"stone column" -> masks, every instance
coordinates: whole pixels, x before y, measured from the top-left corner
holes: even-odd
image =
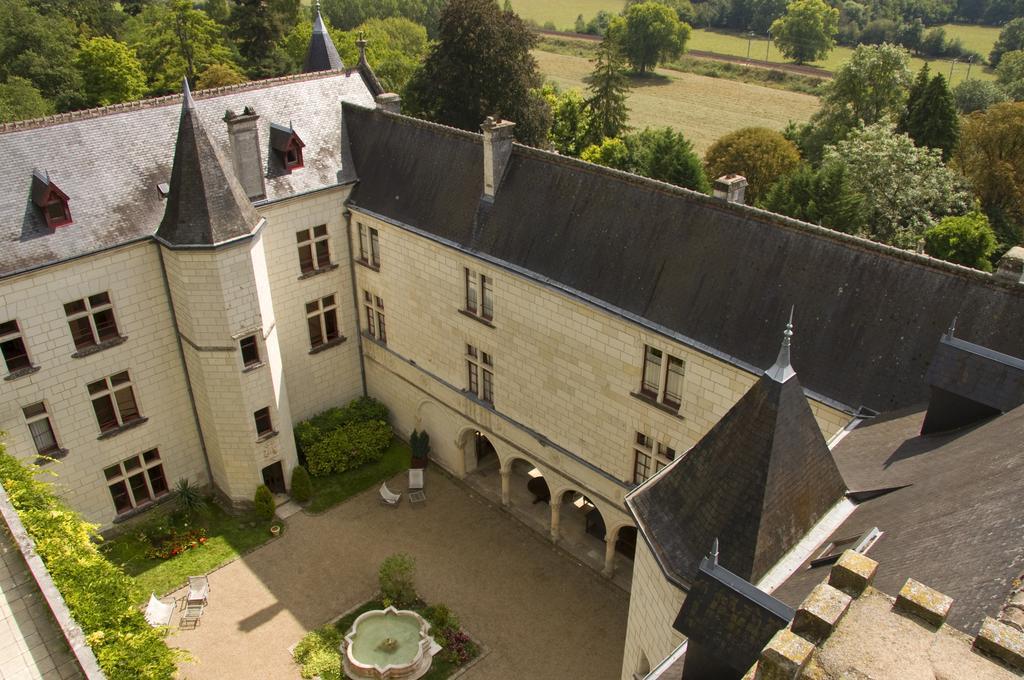
[[[614,562],[616,537],[609,532],[606,532],[605,542],[606,544],[604,567],[602,573],[604,577],[611,578],[614,576]]]
[[[559,535],[560,509],[561,502],[553,496],[550,501],[551,517],[551,528],[550,532],[552,542],[558,543]]]
[[[510,504],[510,481],[511,469],[500,469],[501,481],[501,501],[503,507],[508,508]]]

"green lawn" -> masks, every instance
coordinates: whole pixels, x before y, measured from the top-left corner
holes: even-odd
[[[577,16],[582,14],[585,21],[590,21],[601,9],[615,13],[621,12],[625,1],[613,0],[558,0],[553,2],[549,0],[511,0],[512,7],[521,17],[531,19],[542,25],[549,21],[554,23],[558,30],[573,30]]]
[[[110,561],[123,567],[126,573],[134,578],[139,587],[140,601],[146,599],[152,593],[162,596],[184,585],[188,576],[205,574],[261,545],[271,538],[268,523],[249,516],[236,517],[229,515],[214,503],[209,502],[204,515],[193,524],[206,528],[208,540],[206,544],[169,559],[145,557],[150,544],[142,535],[142,529],[168,520],[164,513],[101,545],[101,550]]]
[[[377,485],[386,479],[410,467],[411,451],[408,444],[396,438],[380,460],[356,469],[325,477],[312,477],[314,495],[308,508],[309,512],[316,513],[322,512],[354,495]]]
[[[960,38],[965,48],[978,52],[987,60],[990,51],[998,38],[1000,31],[999,27],[972,25],[947,24],[942,26],[945,30],[947,39]],[[972,68],[972,77],[975,72]]]

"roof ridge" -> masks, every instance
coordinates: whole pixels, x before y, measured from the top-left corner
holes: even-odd
[[[512,149],[528,156],[585,171],[612,176],[636,185],[670,195],[683,196],[720,211],[744,213],[746,217],[778,226],[812,234],[853,246],[871,250],[921,265],[974,279],[1024,295],[1024,289],[1020,286],[997,279],[993,274],[932,257],[926,254],[899,248],[860,236],[839,231],[750,205],[727,202],[691,189],[644,176],[515,142]]]
[[[378,108],[373,108],[365,107],[353,102],[343,102],[343,107],[354,107],[377,113],[386,117],[396,118],[415,127],[420,127],[446,133],[450,135],[475,140],[479,139],[482,140],[482,133],[476,133],[452,126],[420,118],[403,113],[397,113]]]
[[[0,134],[40,128],[80,120],[92,119],[123,112],[153,108],[181,102],[183,95],[179,93],[174,93],[87,109],[57,113],[42,117],[4,123],[0,123]],[[343,74],[348,76],[359,70],[355,67],[334,70],[292,74],[271,78],[247,81],[243,83],[193,91],[192,95],[195,100],[209,99],[232,93],[262,89],[295,82],[338,76]]]

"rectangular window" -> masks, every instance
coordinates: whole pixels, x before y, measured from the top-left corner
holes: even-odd
[[[42,401],[22,408],[37,454],[42,455],[49,455],[60,451],[45,404]]]
[[[140,419],[141,417],[135,398],[128,372],[125,371],[91,383],[87,386],[101,432],[108,432]]]
[[[320,225],[309,229],[301,230],[296,233],[299,257],[300,269],[304,275],[330,266],[331,262],[327,230],[326,225]]]
[[[337,316],[337,311],[334,294],[325,297],[306,304],[307,319],[311,348],[315,349],[336,340],[340,337]]]
[[[365,225],[360,222],[357,223],[359,247],[359,257],[358,259],[364,262],[368,262],[368,255],[369,251],[367,229]]]
[[[370,262],[371,266],[379,268],[380,266],[380,257],[378,231],[373,228],[369,228],[370,248]]]
[[[493,405],[493,359],[489,353],[480,351],[472,345],[467,344],[468,391],[472,393],[482,400]]]
[[[11,320],[0,324],[0,347],[7,370],[10,374],[23,369],[31,368],[31,362],[28,356],[26,347],[22,338],[20,329],[16,320]]]
[[[363,296],[367,327],[367,334],[385,344],[387,340],[385,319],[384,312],[384,304],[382,298],[364,290]]]
[[[258,436],[262,437],[274,433],[269,407],[264,407],[254,412],[254,419]]]
[[[109,293],[103,292],[65,304],[64,307],[68,322],[76,349],[80,351],[99,344],[119,337],[117,325],[115,320]]]
[[[634,446],[634,471],[633,480],[634,484],[640,484],[647,480],[652,474],[662,469],[675,458],[675,450],[655,440],[650,436],[637,431]]]
[[[363,263],[375,268],[380,268],[379,236],[376,229],[367,226],[358,221],[357,226],[359,246],[359,255],[358,259]]]
[[[469,313],[489,321],[493,319],[493,282],[491,278],[468,268],[464,268],[465,298],[465,311]]]
[[[664,353],[659,349],[649,346],[645,346],[641,388],[640,392],[644,395],[662,403],[676,411],[682,406],[685,371],[685,362],[681,359]]]
[[[168,493],[168,486],[158,450],[153,448],[139,456],[135,456],[105,469],[104,474],[117,513],[122,514],[147,503]]]
[[[255,366],[261,363],[257,339],[256,335],[250,335],[240,339],[239,344],[242,356],[243,366],[247,368]]]

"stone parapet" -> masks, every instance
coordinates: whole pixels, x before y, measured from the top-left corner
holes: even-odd
[[[860,595],[872,582],[878,567],[877,562],[861,554],[851,550],[846,550],[840,557],[831,570],[828,580],[829,585],[854,597]]]
[[[937,627],[943,624],[953,602],[951,598],[928,587],[913,579],[908,579],[898,594],[895,604],[895,609],[914,616],[929,624]]]

